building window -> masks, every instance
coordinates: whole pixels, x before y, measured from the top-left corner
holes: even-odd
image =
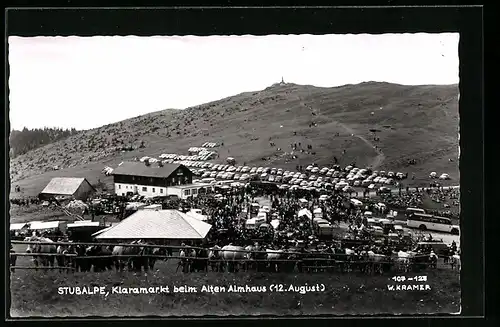
[[[118,188],[121,189],[121,185],[119,183]]]
[[[142,191],[147,191],[147,187],[142,187]]]
[[[163,189],[160,188],[160,193],[163,193]]]
[[[198,189],[193,189],[192,192],[193,195],[197,195],[198,191]]]
[[[190,196],[190,190],[188,189],[186,190],[184,190],[184,195],[186,196]]]
[[[152,188],[152,192],[155,193],[155,188]]]

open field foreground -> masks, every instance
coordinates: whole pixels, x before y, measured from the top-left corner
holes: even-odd
[[[397,282],[392,280],[393,275],[373,276],[358,274],[314,273],[316,274],[219,273],[210,272],[185,274],[175,272],[176,260],[158,263],[154,272],[135,274],[131,272],[75,273],[66,274],[53,271],[17,270],[11,277],[11,317],[24,317],[105,316],[158,316],[247,315],[323,315],[429,314],[460,312],[460,293],[459,272],[446,268],[439,268],[421,273],[417,276],[427,276],[427,282]],[[170,293],[152,294],[113,294],[113,287],[127,288],[132,287],[161,287],[169,286]],[[104,287],[108,295],[70,295],[58,294],[58,287]],[[260,289],[266,286],[266,291],[245,293],[229,292],[229,285],[242,286],[246,285]],[[388,285],[404,285],[421,285],[424,289],[426,284],[430,290],[394,291],[388,290]],[[197,288],[197,293],[173,293],[173,286],[189,286]],[[292,284],[299,291],[279,292],[269,290],[272,284],[282,284],[284,289],[288,289]],[[203,286],[226,286],[226,292],[213,293],[201,291]],[[299,287],[306,285],[311,286],[319,285],[319,291],[300,293]],[[418,275],[414,273],[407,273],[406,278]]]

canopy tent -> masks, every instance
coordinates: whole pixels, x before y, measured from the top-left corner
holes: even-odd
[[[312,213],[307,209],[301,209],[298,213],[298,217],[301,217],[305,215],[306,216],[310,219],[312,218]]]
[[[303,203],[308,203],[308,201],[306,199],[302,198],[298,200],[300,201],[298,202]]]
[[[279,227],[280,221],[277,219],[275,219],[270,222],[270,223],[273,228],[276,229]]]
[[[96,236],[97,239],[176,239],[180,240],[197,239],[204,239],[213,226],[176,210],[140,210],[125,219],[120,223],[106,231]]]

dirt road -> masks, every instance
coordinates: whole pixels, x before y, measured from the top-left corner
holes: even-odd
[[[377,147],[370,141],[364,137],[360,135],[350,127],[340,122],[334,120],[333,122],[337,124],[345,130],[350,134],[358,138],[362,141],[369,147],[373,149],[377,152],[377,155],[369,166],[375,170],[380,166],[385,159],[385,156],[381,150]],[[301,105],[309,109],[314,116],[318,116],[322,114],[315,108],[311,106],[304,103],[302,99],[298,97]],[[331,120],[331,117],[323,117],[330,120]]]
[[[370,165],[370,167],[374,170],[376,170],[382,163],[385,159],[385,156],[382,151],[371,142],[369,140],[362,136],[357,134],[353,129],[344,124],[337,121],[336,122],[336,123],[355,137],[359,138],[362,141],[368,146],[373,149],[377,152],[377,156],[375,157]]]

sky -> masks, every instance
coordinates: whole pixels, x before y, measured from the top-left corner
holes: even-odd
[[[183,109],[245,92],[261,90],[284,78],[285,82],[323,87],[332,87],[369,81],[380,81],[409,85],[430,85],[454,84],[459,82],[458,33],[418,34],[301,35],[237,36],[161,36],[145,37],[129,36],[61,37],[9,37],[9,100],[11,129],[54,127],[90,129],[151,112],[170,108]]]

